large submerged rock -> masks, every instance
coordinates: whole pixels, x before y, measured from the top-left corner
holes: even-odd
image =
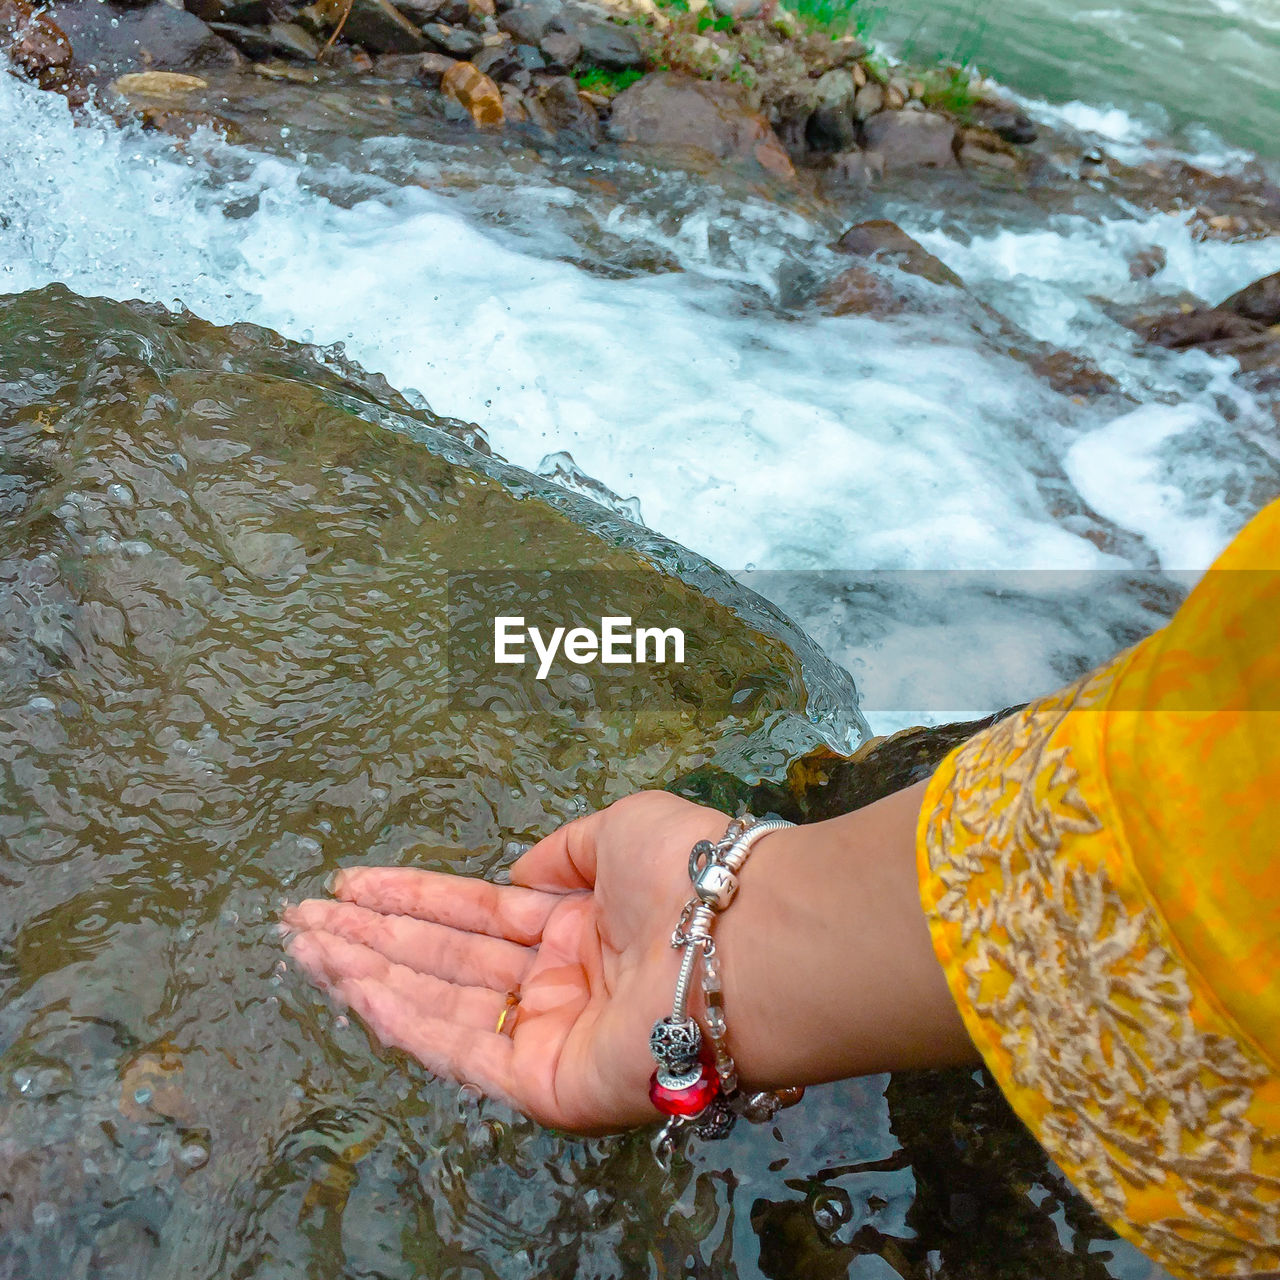
[[[355,1029],[337,1031],[303,984],[281,979],[275,916],[284,897],[314,891],[338,863],[400,861],[477,872],[497,869],[513,851],[578,812],[711,761],[744,778],[777,771],[818,734],[805,709],[824,720],[826,737],[859,737],[854,689],[783,617],[692,554],[468,445],[469,428],[432,416],[343,361],[246,325],[225,329],[152,307],[78,298],[55,287],[0,300],[0,1204],[0,1274],[44,1275],[79,1251],[93,1277],[193,1274],[236,1251],[217,1274],[257,1274],[265,1256],[311,1257],[315,1223],[342,1220],[341,1170],[377,1148],[377,1172],[360,1175],[367,1195],[408,1196],[396,1168],[444,1142],[458,1122],[453,1090],[381,1058]],[[684,665],[561,666],[540,682],[533,669],[492,663],[492,611],[572,624],[610,613],[686,631]]]
[[[398,1056],[381,1053],[284,967],[274,925],[281,899],[313,892],[337,863],[397,861],[471,872],[494,872],[551,825],[640,785],[669,785],[731,808],[742,803],[812,821],[866,802],[920,777],[973,726],[904,735],[842,761],[822,741],[852,746],[862,734],[852,686],[780,615],[707,563],[599,506],[488,456],[472,427],[431,415],[332,353],[299,347],[253,326],[219,327],[152,307],[78,298],[59,287],[0,300],[0,1131],[0,1275],[19,1277],[497,1277],[679,1274],[796,1280],[866,1269],[937,1280],[1103,1276],[1107,1232],[1080,1205],[994,1091],[964,1073],[855,1081],[815,1091],[772,1129],[743,1130],[663,1176],[650,1159],[646,1137],[574,1142],[463,1097]],[[687,630],[686,665],[629,669],[495,667],[486,648],[494,609],[585,622],[603,609]]]

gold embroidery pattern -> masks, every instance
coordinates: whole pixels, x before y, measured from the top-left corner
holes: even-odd
[[[1089,837],[1104,828],[1082,792],[1067,746],[1050,744],[1066,715],[1099,699],[1114,673],[1107,667],[974,738],[953,759],[954,779],[927,822],[926,849],[936,894],[935,916],[960,930],[951,967],[953,986],[1005,1052],[1014,1095],[1026,1089],[1040,1139],[1088,1199],[1166,1267],[1196,1276],[1276,1277],[1280,1272],[1280,1152],[1275,1135],[1264,1135],[1246,1114],[1268,1070],[1233,1039],[1198,1027],[1188,973],[1173,953],[1159,914],[1132,893],[1127,901]],[[1072,857],[1060,856],[1066,840],[1073,839]]]

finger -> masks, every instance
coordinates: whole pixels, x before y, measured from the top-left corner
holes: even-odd
[[[549,893],[560,893],[593,889],[596,876],[596,837],[607,809],[574,820],[562,826],[527,850],[509,869],[513,884]]]
[[[460,986],[391,962],[370,948],[316,929],[300,934],[289,947],[290,956],[319,985],[331,990],[350,980],[376,982],[420,1016],[445,1020],[478,1030],[494,1030],[506,1002],[504,995],[489,988]]]
[[[502,992],[519,987],[536,954],[532,949],[503,939],[465,931],[403,915],[386,915],[353,903],[311,899],[285,909],[283,923],[301,931],[319,929],[376,950],[392,962],[458,984],[490,987]]]
[[[332,891],[335,897],[378,912],[410,916],[458,929],[503,938],[526,945],[536,944],[549,914],[559,899],[523,887],[501,886],[471,877],[407,868],[349,868],[338,872]]]
[[[513,1042],[510,1037],[422,1014],[410,1002],[375,979],[351,977],[334,984],[333,994],[361,1017],[382,1044],[403,1049],[436,1075],[477,1085],[483,1093],[520,1107],[513,1085]]]

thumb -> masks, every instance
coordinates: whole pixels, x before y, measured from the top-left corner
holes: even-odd
[[[594,889],[596,875],[596,842],[605,811],[597,811],[565,824],[530,848],[509,869],[512,884],[547,892],[562,893]]]

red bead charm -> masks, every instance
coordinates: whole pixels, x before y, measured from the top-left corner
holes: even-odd
[[[657,1110],[668,1116],[692,1117],[699,1115],[712,1101],[720,1091],[720,1082],[713,1066],[704,1062],[699,1064],[698,1076],[690,1084],[674,1087],[662,1081],[660,1075],[667,1081],[677,1080],[682,1081],[688,1077],[669,1077],[665,1072],[655,1071],[650,1080],[649,1097]]]

